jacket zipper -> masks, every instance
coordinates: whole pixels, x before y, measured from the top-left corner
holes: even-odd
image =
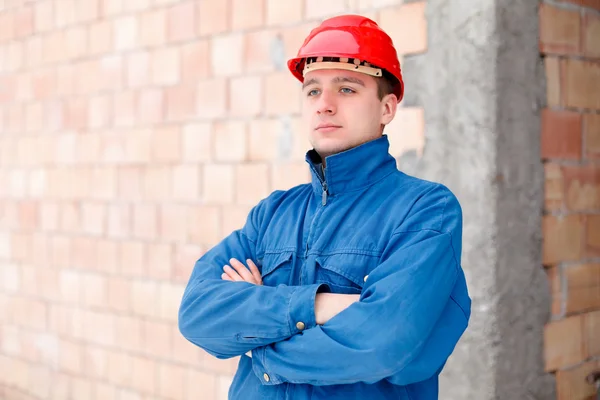
[[[327,204],[328,194],[328,188],[327,183],[324,177],[325,177],[323,166],[321,170],[323,174],[323,179],[321,179],[321,175],[317,173],[317,175],[321,183],[322,187],[322,206],[324,206]],[[307,258],[309,251],[309,245],[307,240],[305,251],[305,255]],[[311,224],[312,226],[312,221]]]
[[[325,169],[323,164],[321,164],[321,170],[323,178],[323,180],[321,181],[323,193],[322,194],[322,206],[325,206],[327,203],[327,199],[328,195],[327,190],[328,189],[327,184],[325,177]]]

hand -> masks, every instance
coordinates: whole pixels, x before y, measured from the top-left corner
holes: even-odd
[[[315,300],[315,317],[317,325],[322,325],[354,303],[360,301],[360,295],[325,293],[317,293]]]
[[[246,260],[248,264],[249,269],[242,263],[233,257],[230,261],[231,266],[226,264],[223,268],[224,273],[220,276],[223,280],[236,281],[244,281],[253,284],[258,285],[262,285],[262,277],[260,272],[256,266],[251,259]]]

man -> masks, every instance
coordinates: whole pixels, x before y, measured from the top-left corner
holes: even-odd
[[[180,305],[179,330],[190,341],[218,358],[241,357],[228,397],[236,399],[437,399],[439,373],[467,326],[471,306],[461,265],[462,213],[456,197],[443,185],[411,177],[399,172],[382,129],[393,120],[404,90],[398,57],[389,36],[370,19],[351,15],[330,18],[311,32],[296,57],[288,62],[291,71],[303,84],[303,119],[313,148],[306,156],[313,182],[271,194],[252,209],[243,228],[232,233],[197,261]]]

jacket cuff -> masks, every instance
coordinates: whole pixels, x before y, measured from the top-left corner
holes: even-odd
[[[252,350],[252,367],[253,371],[256,376],[260,381],[262,385],[268,386],[277,385],[283,383],[283,380],[279,376],[275,375],[272,371],[268,370],[265,364],[265,356],[266,350],[268,346],[263,346]]]
[[[329,287],[325,284],[312,284],[314,285],[301,286],[297,287],[290,297],[289,307],[288,311],[289,315],[289,327],[291,335],[293,335],[316,326],[315,305],[316,294],[325,291],[329,291]]]

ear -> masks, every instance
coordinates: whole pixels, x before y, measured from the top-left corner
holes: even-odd
[[[386,125],[390,123],[394,118],[397,110],[398,104],[397,97],[393,94],[387,94],[381,101],[381,124]]]

